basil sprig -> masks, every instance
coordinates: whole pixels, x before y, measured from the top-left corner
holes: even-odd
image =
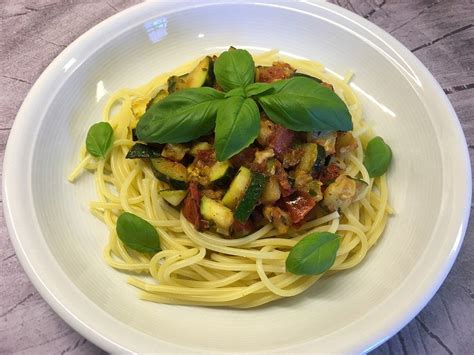
[[[136,133],[139,140],[149,143],[182,143],[190,141],[208,133],[214,128],[216,115],[222,99],[224,98],[224,94],[212,88],[206,87],[199,88],[191,88],[173,93],[150,107],[141,118],[137,124]]]
[[[286,269],[287,271],[297,275],[311,275],[320,274],[331,268],[335,261],[340,242],[340,237],[336,234],[328,232],[316,232],[307,236],[297,243],[291,250],[286,260]]]
[[[147,221],[131,213],[125,212],[119,216],[116,226],[116,231],[119,238],[126,246],[137,251],[142,252],[150,253],[154,254],[161,250],[159,236],[155,228]]]
[[[251,144],[259,134],[260,124],[260,116],[257,104],[253,99],[236,96],[228,98],[218,111],[215,132],[215,144],[216,156],[219,161],[223,161],[228,159],[239,152],[245,147]]]
[[[274,91],[274,88],[272,84],[255,82],[255,83],[249,85],[245,87],[245,93],[246,97],[250,97],[263,95],[264,94],[268,94]]]
[[[255,64],[252,57],[248,51],[240,49],[235,49],[231,48],[231,49],[221,54],[216,61],[214,65],[214,72],[217,83],[226,91],[241,87],[245,87],[253,83],[255,78]]]
[[[385,143],[381,137],[377,136],[372,139],[368,144],[365,151],[364,159],[363,163],[366,168],[368,172],[370,177],[378,177],[383,175],[387,170],[391,162],[392,158],[392,152],[390,146]]]
[[[316,81],[305,77],[297,77],[278,81],[274,83],[255,83],[255,64],[250,54],[245,50],[232,48],[220,55],[214,64],[214,72],[216,80],[225,93],[206,87],[186,89],[171,94],[151,107],[141,118],[136,129],[137,138],[146,143],[185,143],[216,130],[216,142],[215,147],[218,160],[225,160],[238,153],[251,144],[258,135],[259,125],[259,114],[257,102],[271,120],[295,131],[347,131],[352,129],[352,122],[350,114],[344,102],[333,92]]]
[[[91,126],[88,131],[86,139],[86,148],[89,153],[93,156],[99,158],[105,158],[108,151],[112,145],[114,136],[113,128],[111,126],[108,122],[100,122]]]
[[[301,77],[297,77],[286,80],[276,81],[273,85],[275,93],[259,97],[258,100],[265,112],[271,120],[285,127],[295,131],[347,131],[352,130],[352,122],[350,114],[346,105],[335,93],[309,78]]]

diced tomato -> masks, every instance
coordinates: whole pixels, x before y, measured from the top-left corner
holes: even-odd
[[[189,222],[193,224],[195,228],[199,231],[203,230],[203,225],[201,221],[200,206],[200,192],[198,188],[198,184],[195,182],[189,182],[188,193],[183,203],[182,213]]]
[[[294,190],[289,182],[287,173],[280,162],[277,160],[275,163],[275,176],[276,176],[280,186],[281,192],[283,197],[286,197],[290,195]]]
[[[332,182],[333,181],[341,174],[342,170],[340,167],[335,164],[331,164],[324,168],[319,177],[319,180],[325,185]]]
[[[272,134],[269,139],[269,144],[268,146],[274,150],[275,154],[278,158],[282,158],[284,154],[288,151],[293,141],[294,137],[294,132],[280,125],[275,125],[274,130]]]
[[[254,228],[254,226],[251,220],[248,220],[244,223],[238,222],[240,221],[235,220],[232,226],[232,235],[236,237],[242,237],[247,235],[253,232]]]
[[[248,167],[254,160],[257,149],[252,147],[248,147],[243,150],[231,158],[230,157],[230,161],[234,167],[239,168],[242,166],[244,166]]]
[[[250,216],[250,219],[255,227],[259,228],[264,226],[266,225],[266,221],[265,218],[262,213],[261,209],[257,206],[257,208],[253,210]]]
[[[214,164],[215,162],[215,153],[213,149],[209,149],[205,150],[201,150],[197,151],[196,156],[196,160],[198,160],[203,163],[202,164],[202,165],[209,166]]]
[[[285,79],[291,77],[295,70],[287,63],[279,62],[275,62],[272,66],[264,67],[257,67],[257,75],[256,82],[265,82],[270,83],[276,80]]]
[[[298,223],[303,220],[306,215],[315,207],[316,203],[309,193],[301,191],[297,191],[289,197],[284,199],[285,210],[288,212],[293,222],[294,223]]]

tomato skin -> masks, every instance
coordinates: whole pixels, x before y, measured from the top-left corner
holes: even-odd
[[[201,220],[200,207],[200,192],[198,188],[198,183],[193,181],[189,183],[188,193],[183,203],[182,213],[187,220],[194,225],[197,231],[202,231],[204,226]]]
[[[282,159],[283,155],[289,150],[293,141],[295,134],[296,133],[280,125],[276,124],[273,132],[269,139],[269,148],[272,148],[274,150],[275,154],[278,158]]]
[[[303,220],[306,215],[315,207],[316,203],[309,193],[301,191],[297,191],[289,197],[284,199],[284,203],[285,209],[289,214],[294,224],[296,224]]]

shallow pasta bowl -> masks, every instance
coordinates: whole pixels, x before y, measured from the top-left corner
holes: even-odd
[[[380,29],[357,16],[330,4],[317,2],[225,1],[206,1],[145,3],[113,16],[79,38],[51,63],[34,86],[20,109],[8,143],[4,164],[3,192],[6,220],[19,259],[35,286],[55,311],[80,333],[104,349],[112,352],[229,351],[267,351],[360,352],[370,350],[395,333],[416,315],[437,290],[449,271],[459,250],[466,229],[471,195],[471,172],[465,140],[455,113],[439,86],[427,70],[406,48]],[[317,60],[338,76],[351,69],[355,74],[351,84],[364,106],[364,116],[378,134],[390,143],[395,157],[388,176],[391,204],[396,212],[383,236],[364,261],[354,269],[323,279],[302,295],[252,310],[238,310],[162,305],[137,300],[135,288],[126,284],[127,276],[108,267],[101,258],[107,229],[88,212],[87,202],[96,197],[92,177],[83,177],[74,186],[65,179],[77,161],[77,152],[90,125],[100,119],[102,108],[109,94],[123,87],[134,87],[189,60],[225,49],[230,45],[258,52],[277,47],[286,55]]]

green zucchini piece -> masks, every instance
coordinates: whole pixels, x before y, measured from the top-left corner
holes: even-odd
[[[315,163],[317,159],[318,151],[318,145],[315,143],[306,143],[304,146],[304,153],[299,164],[298,165],[296,170],[299,171],[303,171],[309,173],[312,171],[313,166]]]
[[[183,89],[187,88],[186,81],[189,74],[185,74],[180,76],[175,76],[175,75],[168,78],[168,91],[170,94]]]
[[[207,142],[200,142],[193,145],[193,146],[190,152],[190,153],[192,156],[196,156],[198,151],[204,150],[208,150],[213,149],[212,145]]]
[[[276,176],[271,176],[268,180],[263,190],[261,198],[261,202],[265,204],[272,204],[280,199],[281,195],[280,185]]]
[[[174,161],[181,161],[189,150],[190,149],[183,144],[173,144],[167,143],[163,148],[162,153],[161,151],[161,156]]]
[[[313,166],[313,171],[317,174],[319,174],[322,170],[322,169],[325,165],[326,156],[326,152],[323,146],[319,145],[317,145],[317,157],[315,162]]]
[[[235,174],[235,170],[232,166],[229,161],[222,161],[224,162],[217,161],[210,169],[209,176],[210,180],[216,187],[225,188],[229,185],[232,179]]]
[[[228,231],[234,221],[234,217],[231,210],[225,206],[220,202],[209,198],[205,196],[202,196],[200,204],[200,212],[203,218],[209,221],[213,222],[220,228]]]
[[[238,203],[244,196],[247,189],[250,184],[252,177],[251,171],[247,168],[242,166],[239,170],[236,176],[231,183],[230,187],[224,196],[222,200],[223,204],[228,207],[232,209],[236,207]]]
[[[251,182],[243,198],[239,203],[234,213],[234,218],[238,221],[243,223],[247,221],[251,213],[256,207],[257,203],[261,196],[265,186],[267,178],[262,174],[253,172]]]
[[[176,207],[177,206],[183,201],[187,194],[187,190],[162,190],[158,192],[158,195],[172,205]]]
[[[186,189],[187,183],[187,169],[183,164],[171,161],[164,158],[157,158],[155,159],[150,159],[153,172],[158,179],[169,184],[174,188],[180,190]]]
[[[188,88],[193,88],[205,86],[211,86],[214,84],[213,63],[212,58],[206,55],[199,63],[190,73],[179,76],[171,76],[168,80],[168,89],[169,93],[171,93]]]
[[[140,143],[136,143],[129,151],[126,156],[126,159],[142,159],[157,158],[161,156],[161,153],[159,149]]]
[[[168,97],[168,93],[166,90],[162,89],[156,94],[156,95],[148,104],[147,109],[156,103],[160,101],[166,97],[167,95]]]

